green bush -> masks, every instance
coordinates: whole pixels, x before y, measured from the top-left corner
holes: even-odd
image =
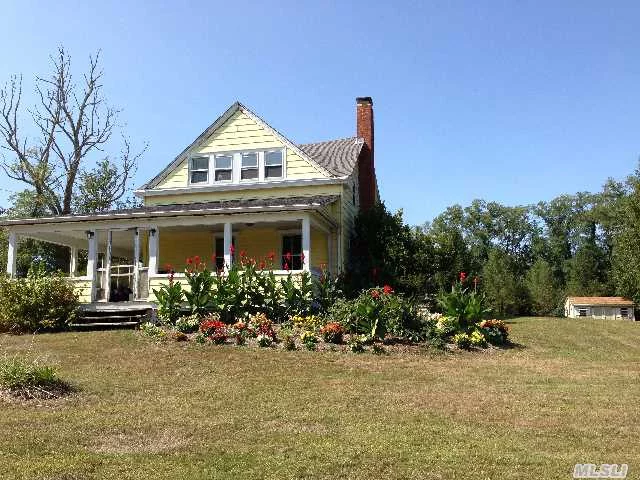
[[[469,349],[471,346],[471,336],[465,333],[459,333],[455,335],[452,337],[453,341],[459,348],[464,349]]]
[[[162,321],[173,325],[179,318],[181,311],[181,307],[183,300],[184,292],[180,283],[178,282],[174,282],[174,273],[170,268],[171,272],[168,277],[169,281],[169,285],[163,285],[158,289],[153,289],[153,292],[156,297],[158,305],[158,315]]]
[[[0,388],[22,396],[33,397],[50,396],[58,396],[55,394],[70,390],[70,386],[58,377],[57,369],[54,366],[42,363],[36,360],[28,360],[16,357],[0,359]]]
[[[175,329],[180,332],[185,333],[192,333],[197,331],[200,325],[201,319],[197,314],[193,314],[186,316],[180,317],[175,323]]]
[[[329,309],[328,316],[331,321],[342,324],[351,334],[363,334],[373,338],[383,338],[388,332],[395,336],[406,337],[412,332],[421,329],[422,325],[416,313],[412,303],[401,295],[396,295],[388,285],[382,288],[374,288],[362,291],[354,300],[339,300]]]
[[[469,331],[490,311],[486,306],[486,300],[484,294],[478,292],[475,288],[471,289],[465,285],[466,278],[466,274],[461,272],[459,281],[455,283],[450,293],[442,293],[438,298],[438,303],[445,315],[458,321],[459,328],[465,331]]]
[[[79,296],[74,287],[67,279],[60,274],[47,274],[42,266],[34,266],[29,271],[26,278],[11,279],[6,276],[0,276],[0,332],[19,333],[29,332],[56,331],[66,329],[76,317],[79,304]]]

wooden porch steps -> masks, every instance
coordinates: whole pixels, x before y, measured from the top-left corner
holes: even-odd
[[[134,327],[152,317],[155,309],[155,305],[145,302],[97,302],[80,306],[77,321],[70,326],[76,329],[103,328],[129,328]]]

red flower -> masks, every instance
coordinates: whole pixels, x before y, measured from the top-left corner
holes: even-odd
[[[245,250],[241,250],[240,253],[240,257],[246,257],[246,252]]]
[[[464,272],[460,272],[459,278],[460,280],[460,282],[464,282],[466,280],[467,274]]]
[[[263,260],[261,260],[259,264],[259,268],[262,270],[264,270],[266,267],[266,262]]]
[[[217,258],[217,252],[214,252],[211,256],[211,261],[215,263]]]
[[[388,285],[384,285],[383,289],[383,293],[386,294],[390,294],[394,292],[393,288],[392,287]]]
[[[300,258],[301,258],[301,262],[303,262],[304,264],[305,257],[304,253],[301,253]]]
[[[201,259],[199,255],[196,255],[194,258],[194,262],[195,264],[199,264],[201,263]]]
[[[186,262],[189,266],[190,265],[193,263],[193,259],[190,257],[189,256],[186,260]]]
[[[291,261],[292,256],[291,252],[287,252],[284,256],[287,261],[287,262]]]
[[[289,264],[286,262],[285,261],[284,268],[287,271],[289,271]]]
[[[275,259],[275,255],[276,255],[274,251],[270,251],[268,254],[268,258],[272,261]]]
[[[371,293],[372,298],[376,299],[379,298],[380,294],[381,293],[377,290],[372,290]]]
[[[229,250],[231,255],[234,255],[235,251],[235,247],[232,243]]]

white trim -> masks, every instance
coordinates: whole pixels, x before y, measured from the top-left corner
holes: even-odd
[[[97,265],[98,243],[97,232],[94,230],[90,230],[86,233],[89,235],[88,241],[87,266],[87,276],[84,278],[91,281],[91,289],[90,300],[95,302],[96,296]]]
[[[140,294],[139,285],[139,277],[140,261],[139,263],[140,255],[140,232],[138,228],[134,228],[134,256],[133,263],[134,267],[133,278],[133,282],[134,284],[132,289],[134,298],[136,301],[139,297],[139,292]]]
[[[302,219],[302,254],[304,255],[303,260],[303,271],[310,271],[310,261],[311,239],[311,233],[310,220],[309,215],[305,215]]]
[[[69,269],[70,273],[70,277],[75,277],[75,273],[77,269],[78,255],[78,248],[71,245],[70,250],[70,264]]]
[[[201,185],[208,185],[211,180],[211,160],[210,155],[205,154],[199,155],[196,154],[189,157],[188,160],[188,185],[192,186]],[[192,172],[201,172],[206,170],[207,174],[207,178],[205,182],[192,182]],[[193,160],[197,158],[207,158],[207,169],[193,169]]]
[[[233,259],[231,252],[231,248],[233,239],[232,224],[231,222],[225,222],[224,225],[224,263],[224,267],[225,271],[232,266]]]
[[[112,235],[112,230],[107,230],[107,244],[106,253],[105,282],[104,288],[105,296],[105,301],[109,302],[111,290],[111,276],[112,254],[112,242],[113,244]]]
[[[148,269],[149,275],[156,274],[158,270],[159,246],[159,228],[156,226],[149,228],[149,233],[148,237],[149,245],[148,247],[149,251],[149,262]]]
[[[229,182],[217,184],[201,184],[191,185],[187,187],[175,187],[133,191],[138,197],[168,195],[169,194],[181,194],[236,190],[258,189],[267,188],[290,187],[317,185],[335,185],[342,184],[348,181],[349,177],[335,177],[333,178],[293,179],[269,180],[271,181],[262,180],[255,182],[242,182],[241,184],[229,183]]]
[[[15,277],[16,273],[17,265],[17,235],[15,232],[11,231],[8,236],[7,264],[7,272],[11,277]]]

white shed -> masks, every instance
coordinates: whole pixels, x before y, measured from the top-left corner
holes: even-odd
[[[621,297],[568,297],[565,303],[565,316],[571,318],[576,318],[583,317],[601,319],[624,319],[635,320],[634,311],[634,304],[631,300]]]

